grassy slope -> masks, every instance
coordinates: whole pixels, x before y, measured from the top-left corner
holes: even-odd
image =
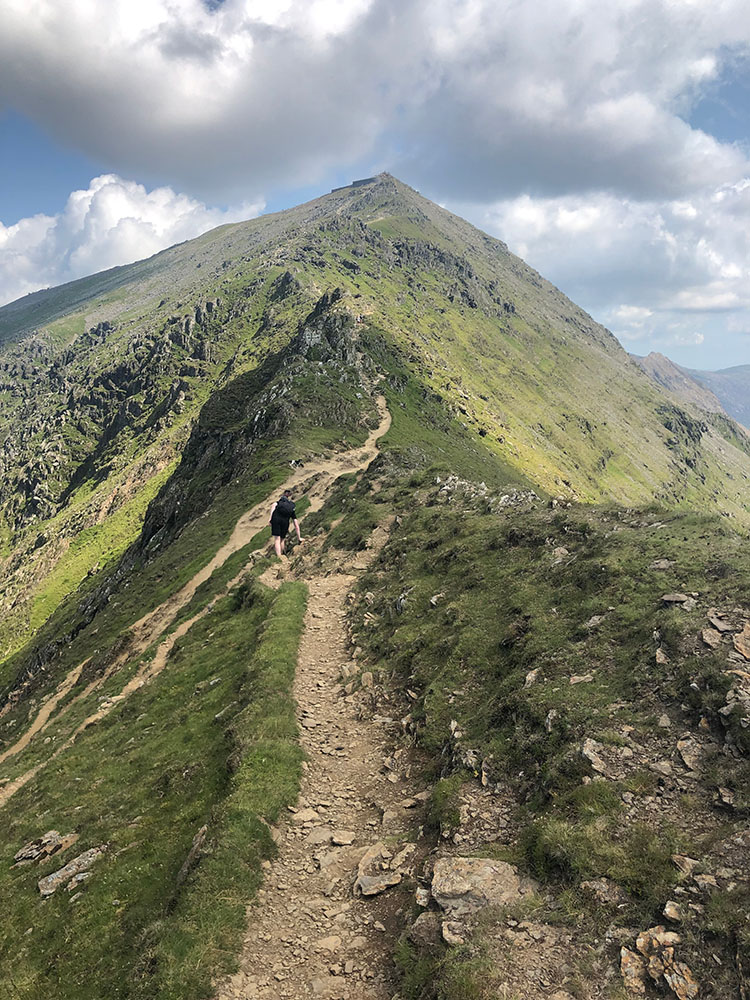
[[[147,410],[138,427],[125,429],[99,456],[98,465],[91,468],[91,477],[74,489],[62,510],[49,520],[35,520],[15,538],[15,549],[29,556],[37,539],[51,539],[50,545],[35,553],[35,571],[24,587],[23,597],[0,622],[0,647],[6,657],[20,647],[67,595],[73,591],[94,566],[112,565],[124,548],[138,536],[145,509],[174,466],[174,461],[164,470],[163,461],[182,448],[190,425],[213,394],[246,372],[252,372],[270,354],[286,347],[312,302],[305,295],[293,296],[273,307],[274,323],[259,336],[268,307],[268,292],[280,270],[271,268],[258,278],[255,264],[244,263],[232,282],[227,279],[223,290],[230,303],[242,297],[248,282],[255,282],[251,301],[234,318],[227,303],[215,331],[214,362],[198,374],[182,379],[187,393],[184,409],[157,435],[150,427]],[[92,377],[90,369],[98,364],[103,372],[114,369],[127,358],[132,337],[154,321],[151,313],[142,311],[119,331],[97,362],[82,358],[66,370],[68,378],[83,384]],[[102,511],[111,496],[126,495],[125,502],[103,521]],[[182,352],[174,348],[171,363],[178,366]]]
[[[548,901],[535,916],[572,928],[582,942],[612,928],[648,927],[663,921],[661,910],[679,880],[670,854],[687,852],[710,871],[727,863],[722,846],[732,833],[743,830],[750,806],[750,771],[745,760],[721,755],[725,726],[745,755],[750,747],[737,710],[725,721],[717,714],[731,683],[726,645],[714,654],[697,637],[710,607],[729,610],[743,607],[749,562],[745,542],[716,516],[579,507],[561,511],[537,504],[488,515],[484,504],[459,495],[447,503],[429,473],[411,479],[409,496],[398,482],[371,497],[375,520],[383,510],[402,511],[404,521],[359,589],[372,595],[355,609],[359,641],[382,674],[418,695],[411,708],[419,744],[434,762],[433,777],[473,781],[480,762],[517,797],[517,840],[499,853],[540,879]],[[750,904],[746,889],[716,891],[706,918],[693,914],[684,929],[691,966],[711,997],[722,997],[736,988],[733,948],[750,953],[746,919]],[[700,778],[687,794],[666,790],[644,759],[674,759],[674,742],[688,731],[698,735],[702,718],[712,734]],[[450,986],[458,951],[444,967],[428,959],[415,974],[420,955],[406,949],[408,998],[491,996],[498,985],[485,968],[466,994]],[[591,770],[579,751],[587,737],[607,746],[636,746],[634,762],[622,779],[584,784]],[[628,903],[615,914],[596,907],[580,890],[581,881],[606,876],[624,889]],[[438,782],[437,822],[455,823],[455,781]],[[690,613],[664,607],[661,594],[677,590],[701,592],[699,608]],[[733,817],[717,808],[717,783],[730,788],[736,797]],[[665,734],[655,723],[666,710],[679,728]],[[654,667],[656,646],[668,653],[670,664]],[[726,956],[722,973],[711,964],[710,950]],[[565,545],[570,555],[554,566],[553,549]],[[675,563],[667,573],[651,568],[656,558]],[[469,748],[476,753],[473,774],[462,752]],[[530,670],[540,670],[536,682],[527,688],[523,684]],[[459,746],[452,737],[452,720],[463,734]],[[635,804],[628,810],[620,796],[631,793]],[[592,679],[571,685],[573,675],[589,675]],[[400,613],[395,602],[405,592],[409,595]],[[594,615],[603,616],[599,626],[586,627]],[[442,594],[435,609],[428,603],[433,594]],[[378,618],[375,626],[364,621],[365,612]],[[500,932],[490,918],[486,933]],[[551,732],[544,724],[554,712]]]
[[[30,998],[53,987],[47,965],[66,941],[66,957],[60,957],[54,989],[61,997],[138,996],[205,997],[210,977],[229,963],[242,933],[244,904],[257,883],[259,862],[271,850],[268,832],[255,816],[272,820],[280,807],[296,796],[299,755],[290,693],[305,590],[297,585],[283,588],[269,612],[269,593],[262,589],[224,600],[178,644],[164,674],[80,738],[4,807],[10,820],[1,849],[10,858],[23,840],[39,834],[40,815],[54,815],[54,825],[80,830],[82,849],[105,839],[124,855],[108,853],[96,891],[75,904],[76,922],[28,943],[14,969],[16,988]],[[247,391],[253,377],[240,374],[212,398],[201,419],[201,432],[229,451],[231,468],[213,465],[213,483],[185,473],[178,491],[184,509],[192,511],[186,526],[143,551],[131,550],[124,556],[125,575],[108,570],[86,579],[76,594],[64,601],[31,645],[4,664],[8,681],[46,644],[78,627],[74,639],[48,660],[48,672],[38,675],[34,698],[24,700],[0,721],[1,739],[9,743],[38,709],[38,698],[53,689],[68,670],[88,656],[92,657],[67,702],[103,671],[129,625],[177,589],[210,559],[227,537],[240,514],[268,495],[286,474],[290,453],[302,458],[364,441],[372,405],[346,366],[323,368],[296,363],[281,366],[279,382],[261,386],[257,398]],[[95,707],[97,698],[116,694],[139,665],[131,660],[116,676],[53,723],[20,754],[4,763],[2,777],[11,779],[44,760]],[[245,419],[278,391],[291,403],[291,417],[275,439],[255,449],[247,447]],[[13,900],[4,930],[9,954],[40,902],[28,870],[23,881],[13,872],[6,897]],[[181,618],[206,606],[265,539],[262,531],[202,586]],[[209,853],[192,880],[175,896],[174,879],[198,828],[209,819]],[[71,907],[63,892],[49,904],[51,922]],[[99,612],[81,629],[83,611],[94,599]],[[237,702],[220,724],[213,716],[231,702]],[[94,772],[98,780],[81,789],[82,776]],[[215,687],[205,682],[220,675]],[[149,881],[140,893],[139,880]]]
[[[1,935],[9,946],[0,965],[1,980],[12,983],[19,999],[50,995],[77,1000],[139,996],[207,997],[210,970],[224,965],[241,938],[244,901],[258,883],[260,862],[275,850],[267,826],[296,795],[300,760],[290,691],[304,607],[304,588],[294,584],[275,594],[257,586],[245,587],[224,599],[178,643],[166,672],[78,739],[75,745],[20,794],[1,836],[3,896],[7,902]],[[107,856],[98,863],[81,899],[72,904],[64,888],[42,903],[36,888],[37,879],[60,866],[57,858],[39,867],[8,869],[18,845],[38,835],[41,809],[45,828],[80,832],[81,840],[65,859],[84,849],[107,843]],[[175,881],[197,830],[207,822],[206,861],[178,889]],[[23,938],[27,925],[34,926],[34,937]],[[52,745],[62,734],[52,727]],[[219,722],[214,716],[231,705]]]
[[[431,406],[418,384],[391,361],[387,387],[393,423],[374,473],[384,478],[376,494],[365,479],[352,491],[346,482],[305,526],[306,534],[325,529],[345,514],[326,544],[355,549],[362,547],[372,526],[395,512],[403,521],[358,589],[362,600],[353,610],[358,640],[385,681],[418,694],[409,704],[418,743],[433,762],[433,823],[457,823],[457,792],[485,760],[492,778],[510,789],[517,800],[511,845],[487,848],[538,878],[544,890],[534,917],[571,930],[610,966],[619,960],[604,937],[663,922],[662,907],[681,885],[670,855],[678,850],[700,859],[704,871],[738,864],[724,848],[732,834],[743,831],[750,806],[750,771],[745,760],[721,752],[725,731],[746,754],[750,747],[737,710],[723,721],[718,713],[731,683],[728,639],[715,654],[697,637],[710,608],[735,612],[736,629],[748,615],[744,582],[750,569],[745,538],[716,513],[578,505],[566,508],[531,499],[492,513],[471,484],[448,502],[436,480],[450,474],[488,483],[494,497],[526,486],[456,419]],[[504,914],[490,916],[470,948],[429,955],[402,942],[397,954],[404,976],[402,989],[408,1000],[481,1000],[498,994],[488,943],[502,936]],[[723,881],[700,916],[694,914],[684,927],[685,957],[710,997],[722,998],[738,988],[734,949],[750,953],[747,888],[726,888]],[[675,760],[675,742],[690,731],[709,745],[699,780],[680,792],[648,767],[653,759]],[[587,737],[607,747],[635,746],[633,764],[619,780],[589,783],[591,770],[579,751]],[[583,880],[605,876],[620,884],[628,904],[615,913],[594,903],[579,887]],[[665,607],[660,595],[675,590],[700,593],[699,605],[692,613]],[[731,788],[736,808],[729,816],[717,803],[717,784]],[[675,728],[665,732],[655,723],[667,711]],[[654,666],[657,645],[667,653],[670,664]],[[455,719],[464,735],[457,746],[450,725]],[[526,674],[538,668],[537,682],[525,689]],[[590,674],[593,679],[570,685],[570,676]],[[673,564],[666,572],[652,567],[662,558]],[[569,552],[557,565],[553,553],[560,546]],[[724,957],[720,970],[710,957],[712,952]],[[553,711],[552,732],[544,725]],[[408,595],[399,612],[397,598]]]
[[[215,360],[195,375],[185,375],[186,409],[168,433],[174,441],[222,381],[257,366],[266,354],[283,346],[304,314],[305,294],[291,305],[268,299],[273,280],[288,266],[306,288],[337,285],[352,292],[352,304],[395,339],[423,390],[445,399],[462,420],[507,465],[545,490],[595,502],[609,496],[629,503],[660,499],[664,502],[719,506],[744,523],[749,516],[745,494],[750,458],[734,441],[709,427],[699,449],[675,414],[660,412],[659,394],[611,336],[499,243],[387,177],[374,187],[337,192],[287,212],[225,227],[138,264],[40,294],[61,316],[45,328],[49,340],[63,349],[97,318],[114,319],[117,327],[100,359],[95,351],[65,373],[74,382],[90,379],[102,364],[113,367],[126,358],[134,336],[161,337],[171,316],[189,316],[195,303],[220,294],[222,302],[211,335]],[[76,549],[60,546],[51,560],[38,559],[36,577],[4,619],[0,637],[9,653],[20,645],[56,604],[111,549],[102,533],[102,543]],[[93,504],[82,510],[80,489],[63,513],[50,522],[35,523],[15,544],[28,553],[35,537],[54,532],[61,537],[95,517]],[[110,493],[123,462],[135,459],[144,445],[140,434],[115,442],[98,460],[107,473],[100,494]],[[34,296],[0,312],[13,336],[46,316],[37,316]],[[130,502],[141,510],[155,484],[145,481]],[[182,349],[168,344],[170,364],[179,363]]]
[[[353,199],[351,223],[343,222],[320,234],[320,250],[329,278],[351,292],[359,309],[395,338],[412,370],[432,392],[445,399],[473,432],[485,434],[485,444],[502,460],[545,490],[595,502],[608,497],[627,502],[665,501],[723,508],[746,524],[749,510],[745,486],[750,469],[746,454],[709,429],[702,439],[700,459],[694,472],[686,463],[697,449],[679,414],[661,409],[666,401],[610,335],[500,244],[392,181],[392,187]],[[384,239],[368,243],[355,223],[363,222]],[[474,296],[475,308],[461,299],[461,289]],[[408,248],[394,259],[394,245]],[[495,300],[513,306],[508,313]],[[446,264],[438,254],[454,255]],[[347,263],[360,268],[354,275]]]

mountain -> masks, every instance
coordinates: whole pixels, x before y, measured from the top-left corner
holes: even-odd
[[[704,386],[717,397],[728,414],[745,427],[750,426],[750,365],[742,365],[711,372],[689,370],[689,374],[699,383]]]
[[[698,381],[692,372],[682,368],[663,355],[657,352],[651,352],[647,357],[631,356],[654,381],[686,402],[710,413],[727,413],[717,396]]]
[[[443,406],[514,475],[532,481],[543,491],[583,500],[694,502],[715,505],[743,521],[749,516],[740,483],[749,462],[744,446],[661,397],[608,333],[502,245],[393,180],[383,176],[371,183],[338,191],[293,210],[222,228],[145,261],[33,295],[0,309],[0,328],[6,341],[2,359],[4,406],[1,422],[2,537],[14,539],[6,585],[2,644],[9,651],[25,638],[92,567],[122,551],[134,534],[145,507],[173,469],[199,410],[213,392],[290,344],[304,315],[326,289],[338,288],[370,331],[380,331],[410,367],[421,390]]]
[[[312,981],[319,996],[358,995],[368,982],[387,996],[460,998],[496,995],[508,985],[539,1000],[552,988],[604,1000],[622,968],[646,993],[646,957],[661,987],[697,976],[703,996],[722,998],[738,988],[747,956],[748,885],[743,838],[748,807],[746,658],[750,617],[743,590],[750,505],[750,438],[696,386],[690,398],[652,380],[606,331],[507,248],[388,175],[378,175],[285,212],[218,229],[135,264],[38,293],[0,309],[1,574],[0,753],[4,917],[2,973],[19,997],[114,998],[302,995]],[[441,902],[440,879],[467,881],[460,856],[510,893],[475,922],[468,909]],[[268,553],[268,513],[283,485],[296,497],[303,541],[280,566]],[[665,905],[684,925],[684,945],[653,934],[637,946],[636,934],[664,923]],[[419,885],[429,903],[420,925],[405,889]],[[538,977],[523,957],[531,946],[542,955]]]
[[[722,413],[729,416],[745,428],[750,424],[750,407],[748,403],[750,386],[750,366],[739,366],[715,372],[707,372],[682,368],[661,354],[653,352],[646,357],[631,356],[656,383],[686,402],[710,413]]]

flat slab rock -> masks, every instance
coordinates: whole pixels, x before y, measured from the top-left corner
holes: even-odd
[[[57,830],[50,830],[37,839],[26,844],[14,856],[14,863],[18,866],[35,862],[40,862],[58,853],[64,852],[78,840],[78,834],[72,833],[61,836]]]
[[[393,869],[397,867],[397,860],[381,841],[367,849],[358,864],[358,874],[355,884],[355,894],[366,896],[378,895],[387,889],[399,884],[402,878],[402,872]]]
[[[38,888],[43,898],[53,894],[61,885],[72,882],[76,877],[85,872],[105,853],[106,847],[102,846],[88,850],[74,859],[67,865],[39,881]],[[78,879],[74,884],[82,880]]]
[[[438,905],[450,916],[458,916],[477,911],[488,905],[504,905],[517,901],[524,895],[517,870],[505,862],[483,858],[441,858],[435,863],[432,884],[432,894]]]

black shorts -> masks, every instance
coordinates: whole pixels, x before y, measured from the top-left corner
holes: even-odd
[[[271,532],[272,536],[277,536],[284,539],[288,533],[289,529],[289,519],[272,517],[271,520]]]

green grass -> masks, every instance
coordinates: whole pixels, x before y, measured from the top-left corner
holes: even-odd
[[[227,539],[241,514],[271,495],[289,474],[289,457],[308,457],[343,447],[353,447],[364,441],[368,431],[362,420],[368,413],[369,400],[357,398],[357,382],[338,382],[338,376],[302,370],[283,373],[288,398],[294,401],[289,421],[278,429],[278,437],[266,445],[245,451],[244,422],[238,425],[235,451],[227,449],[222,468],[218,460],[210,470],[196,468],[184,460],[148,510],[156,511],[173,496],[179,498],[182,524],[177,524],[168,536],[140,549],[132,547],[125,553],[120,567],[91,579],[84,577],[78,590],[63,599],[52,616],[40,628],[34,640],[0,665],[0,684],[6,684],[21,671],[35,649],[74,631],[76,637],[63,649],[56,671],[58,675],[97,650],[105,650],[126,628],[164,600],[203,568]],[[235,412],[241,400],[252,422],[253,407],[258,405],[258,395],[270,390],[254,373],[229,383],[225,392],[215,394],[202,419],[206,428],[221,427],[226,410]],[[104,587],[113,591],[106,602],[99,602],[95,623],[80,629],[81,605],[96,598]],[[94,535],[97,544],[109,538],[106,532]],[[199,465],[204,451],[199,445],[194,454]],[[256,395],[247,395],[253,385]],[[50,606],[60,587],[50,597]],[[89,552],[79,568],[89,560]]]
[[[304,587],[292,584],[275,594],[257,586],[241,588],[224,599],[178,643],[164,673],[84,734],[14,799],[2,836],[2,896],[9,901],[0,933],[6,943],[17,942],[13,949],[2,948],[13,964],[0,966],[3,981],[13,983],[19,999],[52,994],[72,1000],[157,996],[206,997],[212,970],[223,968],[242,934],[244,903],[258,885],[261,860],[274,852],[267,826],[296,795],[300,768],[291,687],[305,601]],[[110,849],[96,867],[81,899],[72,904],[64,889],[43,904],[36,889],[36,879],[59,866],[59,862],[11,871],[8,862],[20,845],[50,827],[81,832],[81,840],[65,858],[105,841]],[[204,857],[178,891],[175,881],[197,831],[209,824]],[[34,939],[23,937],[29,923],[35,927]],[[218,722],[214,716],[232,705]]]
[[[99,565],[103,571],[120,557],[139,532],[147,507],[174,470],[176,463],[172,463],[154,477],[130,500],[119,508],[103,522],[82,529],[74,538],[68,550],[56,564],[33,599],[30,618],[30,630],[36,630],[60,604],[64,598],[76,588],[92,567]]]
[[[427,806],[426,825],[433,831],[449,836],[460,827],[460,789],[464,779],[463,774],[457,773],[447,778],[438,780],[432,788]]]
[[[653,830],[623,824],[621,793],[652,795],[656,778],[636,762],[624,782],[581,783],[591,772],[579,749],[589,736],[615,751],[628,745],[621,727],[635,723],[635,743],[660,734],[654,722],[666,706],[693,705],[686,726],[706,715],[716,726],[728,685],[726,652],[714,654],[694,641],[710,606],[728,610],[741,602],[750,560],[743,540],[712,516],[659,511],[623,511],[577,507],[560,511],[539,503],[525,509],[486,513],[483,498],[445,500],[425,472],[404,489],[403,479],[370,496],[369,502],[402,514],[403,520],[359,588],[375,596],[354,606],[356,631],[376,670],[381,663],[418,697],[411,707],[420,745],[445,772],[453,752],[452,719],[463,732],[462,745],[477,751],[526,803],[526,859],[531,868],[548,879],[575,884],[582,879],[605,875],[618,881],[636,903],[641,919],[655,919],[675,879],[670,853],[691,848],[690,816],[706,808],[703,794],[683,803],[685,837],[658,816]],[[659,597],[669,590],[701,591],[700,607],[691,613],[665,607]],[[669,653],[671,665],[654,670],[654,652],[658,644]],[[650,568],[656,558],[675,563],[667,573]],[[564,545],[570,554],[555,565],[552,550]],[[592,681],[570,685],[571,675],[592,673]],[[728,723],[741,742],[741,726],[731,718]],[[526,675],[538,669],[536,682],[525,687]],[[442,801],[445,781],[436,785],[436,797]],[[362,621],[365,613],[376,616],[374,625]],[[433,594],[443,594],[434,608],[429,603]],[[599,625],[587,626],[593,616],[600,616]],[[736,772],[738,795],[743,778]],[[553,709],[550,732],[545,722]]]
[[[282,586],[262,627],[259,643],[251,659],[245,684],[249,703],[232,719],[232,774],[226,796],[212,814],[213,832],[207,854],[184,889],[169,916],[144,932],[147,942],[153,932],[156,941],[138,961],[144,977],[133,991],[133,997],[157,997],[161,1000],[189,1000],[212,996],[211,981],[216,975],[233,970],[243,935],[245,908],[260,882],[260,862],[276,853],[267,823],[275,823],[281,810],[295,802],[298,792],[302,757],[291,691],[306,600],[306,587],[295,582]],[[233,600],[240,605],[250,591],[241,588]]]
[[[394,961],[400,976],[400,994],[407,1000],[488,1000],[496,995],[486,975],[491,967],[487,959],[473,949],[463,946],[447,949],[441,945],[431,952],[416,947],[405,938],[401,938],[394,951]]]

